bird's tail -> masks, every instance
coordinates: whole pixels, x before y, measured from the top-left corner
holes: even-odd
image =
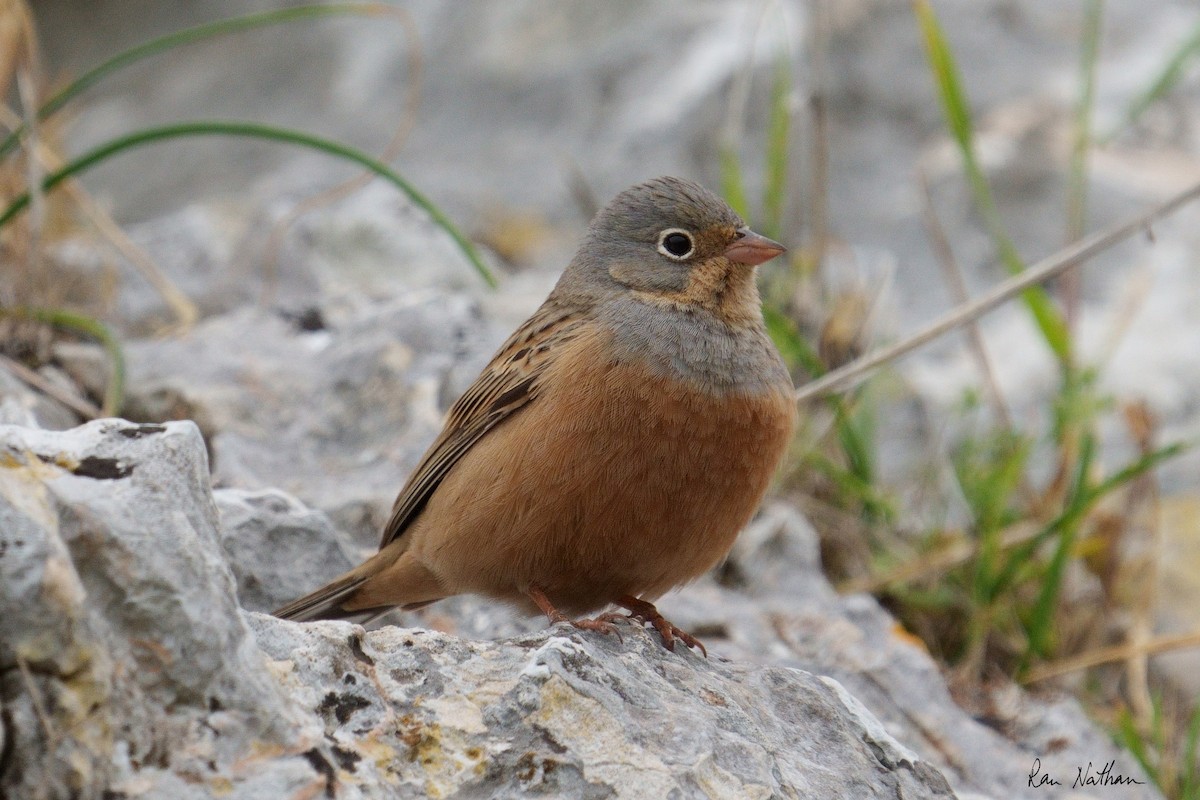
[[[274,611],[274,615],[283,619],[302,621],[342,619],[364,624],[396,607],[406,610],[421,608],[446,596],[438,578],[420,563],[395,547],[388,547],[355,568],[315,591]],[[384,586],[377,585],[382,575]]]
[[[364,623],[387,609],[365,609],[349,611],[343,609],[343,602],[349,599],[370,578],[358,570],[354,570],[338,578],[326,585],[274,611],[273,615],[283,619],[299,621],[342,619]]]

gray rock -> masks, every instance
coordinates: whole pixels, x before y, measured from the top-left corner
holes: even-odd
[[[73,411],[52,398],[33,388],[11,373],[4,366],[0,366],[0,424],[13,424],[51,429],[65,429],[77,425],[80,420]]]
[[[330,208],[323,208],[300,218],[286,233],[276,269],[278,285],[283,288],[283,299],[293,305],[301,298],[296,288],[297,277],[316,283],[324,296],[337,296],[350,290],[374,296],[390,296],[399,285],[410,291],[432,288],[477,291],[483,287],[483,281],[445,232],[434,225],[428,214],[411,203],[391,185],[376,181]],[[248,243],[248,254],[259,256],[248,263],[271,258],[266,249],[253,250]],[[290,209],[294,201],[277,201],[272,205],[282,213]]]
[[[279,798],[307,792],[339,797],[500,797],[522,792],[585,797],[953,797],[945,780],[933,765],[912,754],[834,682],[793,669],[733,663],[666,651],[652,634],[630,628],[621,640],[558,629],[499,643],[471,641],[432,632],[389,627],[368,633],[349,623],[296,624],[238,610],[233,575],[222,558],[218,518],[208,481],[203,443],[190,422],[148,426],[105,419],[62,434],[0,425],[0,720],[6,756],[0,766],[0,790],[5,796],[39,798],[112,796]],[[227,495],[222,502],[242,533],[282,523],[261,542],[263,553],[283,553],[301,515],[285,497]],[[333,535],[328,525],[310,520],[301,540],[311,546]]]
[[[238,601],[243,608],[253,611],[270,611],[347,571],[361,561],[361,556],[322,513],[308,508],[290,495],[278,490],[219,489],[213,495],[219,513],[221,546],[237,581]]]
[[[336,528],[368,547],[392,496],[437,426],[440,411],[468,381],[502,334],[532,309],[569,253],[547,250],[541,271],[522,275],[499,294],[487,301],[506,321],[494,328],[476,320],[473,303],[428,291],[388,300],[389,287],[470,286],[469,274],[390,188],[379,187],[301,221],[284,243],[276,301],[292,318],[237,307],[261,294],[263,230],[292,198],[346,175],[340,163],[257,145],[209,142],[139,152],[139,169],[104,165],[86,177],[91,188],[114,197],[121,220],[174,213],[130,228],[130,233],[212,318],[182,339],[131,345],[132,414],[151,419],[194,418],[208,438],[217,482],[254,491],[279,486],[329,514]],[[761,162],[767,82],[779,44],[797,48],[810,28],[801,2],[777,4],[792,18],[769,17],[753,48],[750,33],[763,11],[757,0],[596,4],[595,8],[537,0],[495,4],[407,3],[422,36],[426,100],[398,168],[476,235],[493,207],[542,215],[566,243],[582,228],[564,179],[575,163],[601,197],[649,174],[677,171],[717,185],[716,144],[728,120],[730,85],[750,75],[752,100],[739,143],[752,183]],[[670,617],[705,636],[715,652],[745,664],[784,665],[831,676],[907,749],[942,769],[960,793],[1021,797],[1032,755],[1055,751],[1054,775],[1071,777],[1075,766],[1115,758],[1128,775],[1131,767],[1068,700],[1014,694],[1003,718],[984,726],[955,707],[934,664],[869,597],[838,598],[817,571],[812,538],[794,512],[777,506],[754,524],[717,582],[705,580],[663,600]],[[831,1],[827,76],[831,234],[845,255],[828,265],[868,286],[882,285],[862,254],[904,270],[880,304],[904,328],[923,322],[949,302],[923,230],[913,164],[932,179],[933,201],[973,290],[999,278],[991,244],[970,206],[957,157],[948,144],[910,6],[874,0]],[[401,115],[401,91],[410,79],[394,34],[374,22],[346,21],[249,34],[178,50],[154,69],[129,69],[90,92],[69,135],[73,151],[142,125],[195,114],[262,119],[321,131],[373,151]],[[1061,243],[1070,99],[1074,93],[1079,6],[1074,0],[1011,0],[981,8],[977,0],[945,0],[936,7],[958,56],[980,135],[980,155],[1019,250],[1033,258]],[[1139,244],[1114,251],[1088,272],[1080,345],[1089,360],[1111,357],[1105,383],[1122,397],[1146,395],[1163,419],[1162,438],[1192,437],[1197,431],[1194,304],[1197,218],[1155,227],[1160,245],[1143,259]],[[1090,224],[1098,228],[1196,176],[1197,89],[1184,81],[1128,140],[1095,152]],[[276,514],[267,499],[232,503],[239,534],[222,533],[245,604],[264,608],[287,585],[314,588],[333,568],[316,557],[290,573],[286,562],[310,551],[346,555],[339,533],[294,507]],[[158,32],[258,8],[242,0],[190,4],[48,2],[37,4],[47,52],[76,60],[74,70]],[[1099,127],[1105,130],[1196,20],[1194,2],[1108,2],[1097,108]],[[1010,307],[984,325],[997,355],[998,378],[1022,418],[1055,391],[1053,372],[1022,308]],[[476,637],[510,636],[542,626],[474,598],[457,598],[398,619]],[[915,359],[901,367],[940,430],[962,390],[979,380],[971,358],[947,356],[948,342],[928,369]],[[146,718],[103,623],[81,613],[78,630],[50,631],[47,641],[80,643],[96,655],[93,682],[111,688],[112,708]],[[292,786],[321,792],[320,764],[342,764],[328,743],[231,780],[238,792],[277,798],[285,772]],[[66,428],[73,416],[20,387],[0,390],[0,420]],[[165,321],[160,299],[123,264],[117,307],[130,331]],[[146,769],[142,742],[117,786],[180,797],[199,792],[190,773]],[[1141,260],[1156,277],[1127,335],[1113,351],[1109,333],[1131,319],[1132,291],[1103,268]],[[910,464],[910,431],[887,409],[882,464]],[[0,741],[27,746],[38,710],[26,702]],[[70,564],[84,586],[93,566],[67,542],[49,563]],[[847,712],[888,761],[904,760],[854,708]],[[1194,489],[1196,454],[1164,484],[1185,494]],[[105,267],[89,242],[71,254],[83,274]],[[264,76],[234,93],[229,74]],[[50,674],[72,674],[69,646]],[[233,203],[188,207],[197,197],[229,197]],[[278,553],[252,552],[260,530]],[[801,102],[810,89],[806,68],[796,78]],[[346,658],[330,638],[329,659]]]
[[[103,398],[112,378],[112,363],[101,345],[89,342],[55,341],[52,346],[53,360],[70,379],[77,391],[85,391],[93,397]]]
[[[474,642],[432,632],[389,627],[358,637],[358,627],[345,623],[293,624],[253,615],[260,645],[276,662],[284,680],[311,713],[322,718],[348,773],[365,785],[393,784],[396,796],[499,797],[538,795],[562,797],[953,797],[939,771],[895,742],[870,715],[834,684],[797,670],[743,665],[666,652],[651,633],[630,630],[622,640],[553,630],[502,643]]]
[[[129,412],[141,419],[173,418],[177,413],[198,419],[211,442],[214,480],[220,485],[251,489],[278,487],[321,509],[362,544],[377,544],[377,533],[403,480],[439,427],[443,408],[468,385],[501,338],[501,332],[481,321],[471,300],[430,290],[386,301],[372,301],[352,294],[314,308],[314,325],[248,306],[207,320],[178,338],[132,342],[129,346]]]
[[[1072,788],[1077,768],[1114,762],[1114,771],[1145,783],[1120,787],[1122,797],[1154,798],[1159,796],[1134,761],[1088,721],[1076,701],[1061,695],[1029,695],[1012,686],[992,689],[991,704],[1005,709],[986,721],[977,720],[954,702],[936,663],[915,639],[902,631],[873,598],[865,595],[838,596],[820,571],[817,538],[809,523],[787,504],[769,504],[741,536],[725,568],[720,571],[726,586],[707,579],[665,597],[658,605],[673,622],[706,638],[710,650],[737,663],[757,663],[795,668],[830,678],[867,710],[877,726],[945,774],[959,796],[1023,797],[1102,798],[1110,787]],[[1027,781],[1034,759],[1039,757],[1043,772],[1063,782],[1063,786],[1031,789]]]
[[[804,520],[782,505],[771,506],[752,526],[734,556],[740,589],[705,581],[664,599],[664,611],[707,638],[713,658],[663,649],[656,633],[626,625],[620,639],[560,628],[535,630],[505,641],[477,641],[434,631],[387,626],[368,632],[348,622],[297,624],[238,609],[234,574],[253,603],[274,604],[285,563],[314,583],[340,568],[346,545],[328,522],[281,493],[224,491],[216,504],[209,489],[203,443],[192,424],[143,425],[105,419],[62,434],[0,425],[0,679],[0,790],[16,798],[100,797],[105,791],[154,798],[279,798],[303,792],[340,797],[504,797],[522,793],[590,797],[944,797],[961,796],[1086,798],[1061,786],[1025,791],[1033,757],[1068,786],[1077,766],[1114,762],[1117,773],[1140,776],[1135,767],[1086,721],[1072,701],[1027,698],[1014,689],[1003,726],[987,727],[954,706],[931,659],[868,597],[838,598],[817,571],[815,539]],[[474,613],[481,629],[488,604],[465,600],[440,613]],[[1122,788],[1122,797],[1157,797],[1140,785]]]
[[[222,312],[254,300],[262,284],[262,271],[235,258],[239,244],[257,221],[253,211],[234,203],[207,206],[189,205],[126,227],[128,238],[167,280],[184,294],[202,316]],[[102,238],[84,233],[57,242],[51,251],[57,268],[79,284],[97,286],[114,285],[112,317],[125,333],[145,335],[157,332],[179,322],[152,282]],[[304,275],[298,269],[288,273],[289,285],[302,285]]]
[[[301,721],[273,678],[238,612],[232,576],[221,554],[204,450],[194,425],[142,426],[104,419],[65,433],[0,426],[0,661],[0,707],[8,756],[0,767],[0,790],[5,796],[26,798],[99,797],[108,790],[131,785],[147,790],[186,781],[215,785],[237,782],[234,763],[256,747],[286,752]],[[179,796],[204,797],[208,791],[192,786]]]
[[[31,411],[23,406],[16,397],[6,394],[0,398],[0,424],[9,424],[27,427],[38,427],[37,422]]]

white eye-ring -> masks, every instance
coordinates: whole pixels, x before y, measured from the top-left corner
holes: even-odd
[[[663,230],[659,237],[657,249],[662,254],[673,260],[680,261],[689,257],[694,251],[694,241],[691,234],[684,230],[676,228]]]

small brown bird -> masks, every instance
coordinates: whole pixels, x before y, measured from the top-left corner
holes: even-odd
[[[569,622],[578,628],[614,632],[617,613],[579,620],[568,618],[616,604],[659,631],[669,649],[677,637],[691,648],[700,642],[665,620],[651,602],[665,592],[700,576],[722,559],[760,502],[794,429],[796,412],[790,376],[764,328],[754,267],[785,251],[782,246],[754,232],[717,196],[689,181],[664,176],[625,190],[596,215],[576,255],[543,305],[507,340],[471,387],[453,405],[443,428],[394,502],[378,554],[342,577],[274,613],[295,620],[347,618],[363,621],[392,608],[414,609],[456,594],[475,593],[543,612],[552,623]]]

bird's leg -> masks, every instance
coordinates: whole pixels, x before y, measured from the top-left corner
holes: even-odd
[[[618,639],[622,639],[619,631],[611,621],[602,618],[590,619],[572,620],[555,607],[541,588],[532,584],[527,590],[526,594],[549,620],[551,624],[567,623],[578,629],[596,631],[606,634],[613,633],[617,635]]]
[[[652,603],[629,595],[624,595],[616,600],[616,604],[629,610],[629,616],[651,625],[660,633],[664,644],[669,650],[674,651],[674,640],[678,639],[690,648],[699,648],[707,659],[707,651],[703,644],[692,635],[680,629],[664,618]]]

